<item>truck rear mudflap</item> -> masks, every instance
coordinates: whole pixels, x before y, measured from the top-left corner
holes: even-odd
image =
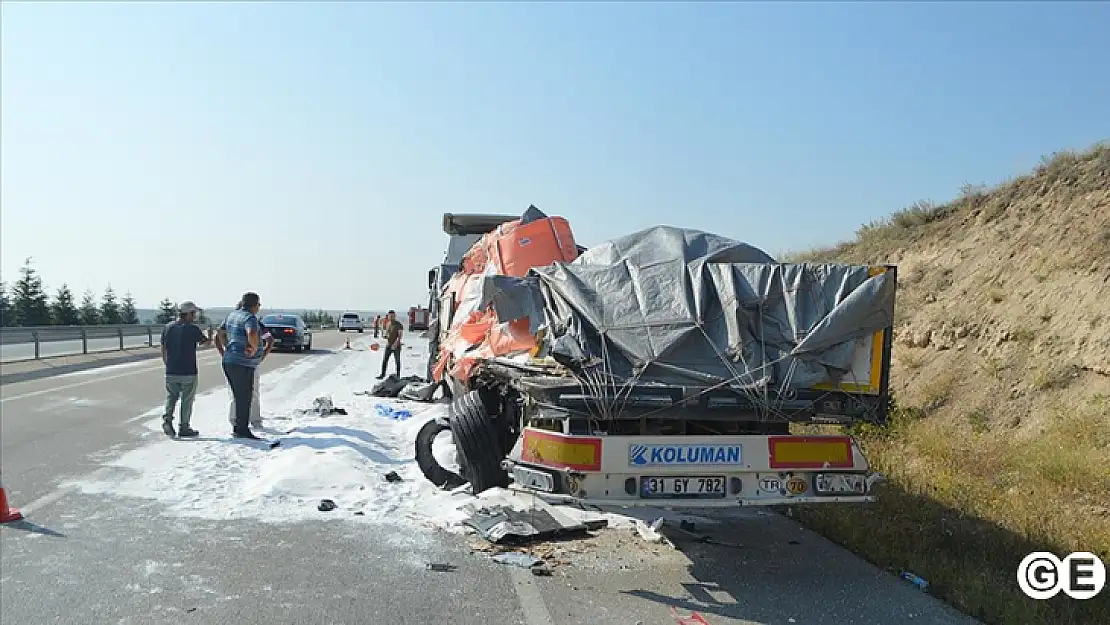
[[[702,508],[813,503],[854,503],[875,501],[870,491],[869,465],[855,441],[849,436],[746,435],[742,436],[579,436],[526,427],[503,464],[518,488],[543,493],[549,497],[600,505]]]

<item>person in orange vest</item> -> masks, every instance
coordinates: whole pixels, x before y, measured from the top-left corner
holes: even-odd
[[[381,315],[376,315],[374,321],[374,338],[379,338],[379,333],[381,325]]]

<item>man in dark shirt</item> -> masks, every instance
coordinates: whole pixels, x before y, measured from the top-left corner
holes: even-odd
[[[198,346],[208,344],[211,339],[194,323],[199,309],[190,300],[179,305],[179,319],[164,326],[161,337],[161,346],[162,356],[165,366],[165,383],[167,394],[163,423],[163,431],[167,436],[197,437],[200,433],[190,427],[190,419],[197,388],[198,374],[196,353]],[[173,425],[174,411],[179,398],[181,402],[179,429],[175,432]]]
[[[403,332],[403,327],[401,323],[396,320],[396,314],[394,310],[390,310],[386,318],[382,320],[383,329],[382,327],[383,334],[386,340],[386,347],[383,359],[381,373],[376,379],[383,379],[385,376],[390,356],[392,355],[396,366],[397,376],[400,377],[401,371],[401,366],[400,362],[401,354],[401,340]]]

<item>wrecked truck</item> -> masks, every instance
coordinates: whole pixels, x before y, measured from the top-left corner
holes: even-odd
[[[469,482],[474,493],[509,485],[559,499],[599,505],[691,507],[873,501],[869,464],[854,439],[847,434],[794,435],[791,427],[806,424],[849,426],[862,421],[882,425],[887,417],[891,344],[897,269],[894,265],[782,264],[755,247],[711,233],[666,226],[645,229],[585,250],[575,243],[567,221],[530,208],[519,220],[498,224],[472,246],[436,301],[439,324],[433,378],[451,389],[452,400],[446,417],[427,423],[416,440],[417,461],[428,480],[448,489]],[[461,474],[442,467],[432,454],[432,439],[448,429],[455,441]]]

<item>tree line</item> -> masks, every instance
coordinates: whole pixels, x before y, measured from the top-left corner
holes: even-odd
[[[30,257],[20,269],[20,278],[9,288],[6,283],[0,281],[0,324],[4,327],[21,327],[59,325],[116,325],[140,323],[133,297],[128,291],[122,298],[118,297],[112,286],[108,285],[98,302],[92,290],[86,290],[79,304],[68,285],[63,283],[51,298],[46,292],[42,279],[34,268]],[[173,310],[166,324],[177,317],[176,304],[163,299],[162,308],[158,316],[159,322],[166,315],[168,304]]]
[[[334,325],[336,322],[334,317],[329,313],[323,310],[316,311],[303,311],[301,314],[302,320],[307,324],[316,326],[329,325]]]

